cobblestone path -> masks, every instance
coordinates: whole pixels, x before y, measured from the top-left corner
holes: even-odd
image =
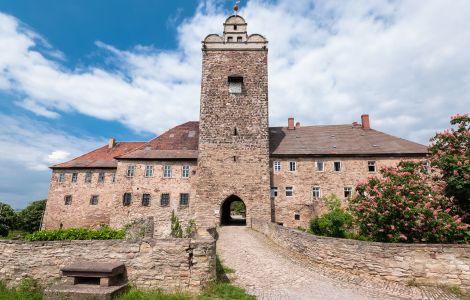
[[[315,299],[329,300],[334,299],[434,299],[459,300],[456,297],[437,288],[408,286],[389,282],[373,278],[364,278],[352,275],[348,273],[317,266],[304,264],[300,258],[276,245],[263,235],[246,227],[236,226],[219,227],[219,239],[217,243],[217,253],[224,265],[235,270],[234,274],[228,274],[229,279],[238,285],[246,289],[248,293],[255,295],[260,299],[278,300]]]

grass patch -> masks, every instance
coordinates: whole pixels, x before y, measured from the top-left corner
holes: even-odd
[[[118,300],[187,300],[194,299],[190,295],[181,293],[176,293],[172,294],[166,293],[158,289],[150,290],[142,290],[135,288],[131,288],[129,291],[119,297]]]
[[[223,275],[231,273],[235,273],[235,270],[223,265],[220,260],[218,256],[216,258],[216,270],[218,279],[220,279],[219,277],[223,276]]]
[[[34,300],[41,300],[43,297],[43,289],[34,279],[30,278],[24,278],[21,282],[19,286],[15,288],[7,288],[3,282],[0,282],[0,300],[19,300],[23,299]]]
[[[201,295],[195,299],[202,300],[216,299],[227,300],[254,300],[257,298],[254,296],[248,295],[244,289],[235,286],[228,282],[222,282],[219,281],[215,282],[207,288],[205,290]]]
[[[470,300],[470,293],[466,293],[461,290],[458,286],[453,286],[449,287],[444,288],[449,292],[455,295],[461,299],[464,300]]]
[[[8,235],[4,237],[2,236],[0,236],[0,240],[24,240],[25,237],[28,233],[24,231],[20,230],[10,230]]]

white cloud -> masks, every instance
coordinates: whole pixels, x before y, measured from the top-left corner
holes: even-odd
[[[61,115],[53,111],[48,110],[46,107],[38,105],[35,101],[27,98],[22,101],[15,103],[19,106],[34,113],[39,116],[42,116],[48,118],[57,118]]]

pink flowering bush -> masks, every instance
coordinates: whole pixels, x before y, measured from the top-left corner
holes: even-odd
[[[464,218],[470,222],[470,118],[468,113],[463,115],[458,114],[451,117],[451,125],[455,127],[437,134],[431,140],[431,144],[429,148],[431,165],[439,169],[439,177],[446,182],[445,192],[448,197],[453,197],[456,204],[464,215]]]
[[[431,179],[431,174],[423,163],[413,162],[402,162],[395,168],[385,168],[380,171],[382,176],[369,178],[366,182],[359,183],[356,188],[357,194],[350,200],[350,210],[361,234],[375,241],[393,242],[450,243],[466,239],[469,225],[463,223],[461,217],[456,214],[450,199],[444,196],[445,183]]]

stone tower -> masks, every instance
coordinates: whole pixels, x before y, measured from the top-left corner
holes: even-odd
[[[247,22],[242,17],[235,15],[228,18],[224,24],[223,36],[212,34],[206,37],[202,43],[203,54],[200,113],[200,126],[198,166],[198,179],[196,189],[195,215],[198,226],[203,227],[223,223],[225,218],[230,215],[230,203],[235,200],[242,200],[246,207],[246,220],[249,225],[251,217],[271,220],[269,160],[268,104],[267,41],[262,35],[257,34],[247,35]]]

